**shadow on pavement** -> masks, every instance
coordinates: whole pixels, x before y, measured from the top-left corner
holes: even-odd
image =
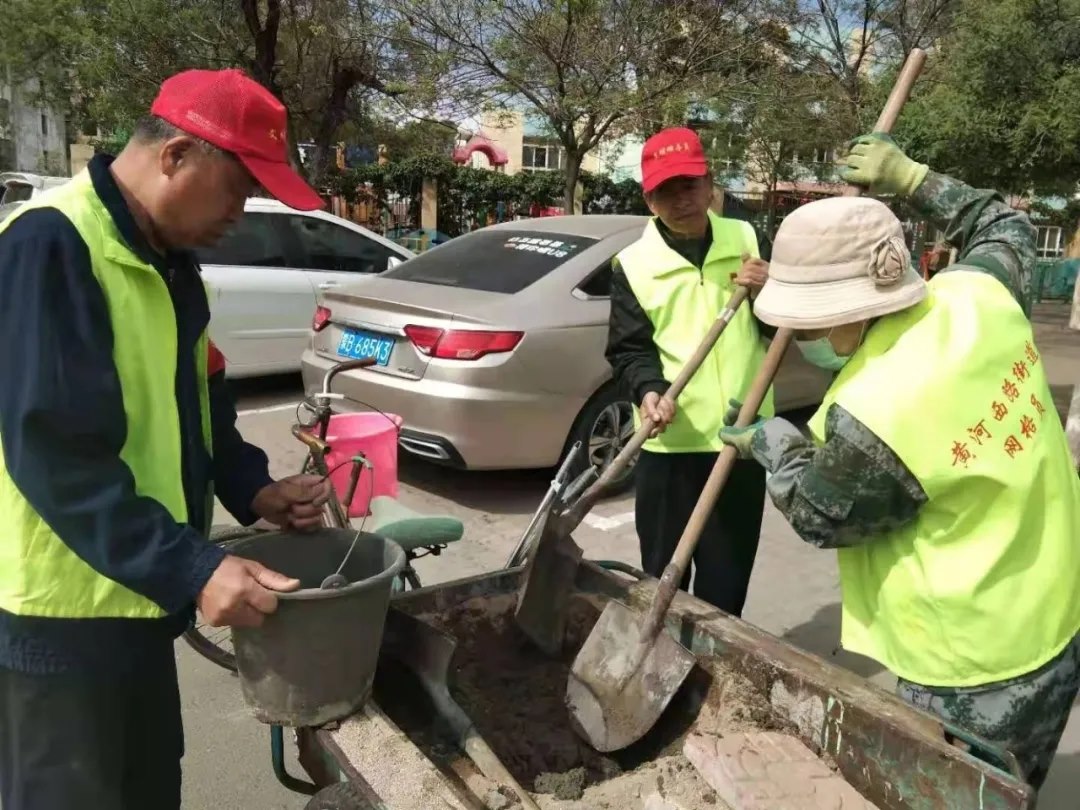
[[[468,471],[441,466],[399,451],[398,464],[398,477],[400,482],[445,499],[465,508],[494,514],[509,515],[528,514],[536,510],[554,474],[553,470]]]
[[[1076,795],[1077,787],[1080,783],[1080,753],[1059,753],[1055,758],[1047,779],[1039,793],[1038,800],[1038,810],[1073,810],[1078,804]]]
[[[862,677],[869,678],[884,672],[885,668],[874,660],[839,649],[841,617],[841,607],[839,603],[833,603],[820,608],[809,621],[791,628],[783,634],[783,638],[798,647],[815,654]]]

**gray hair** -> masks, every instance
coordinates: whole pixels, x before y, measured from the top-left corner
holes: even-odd
[[[198,137],[186,132],[180,128],[157,116],[147,115],[139,120],[132,135],[132,141],[144,144],[155,144],[181,136],[190,137],[206,154],[225,153],[222,149]]]

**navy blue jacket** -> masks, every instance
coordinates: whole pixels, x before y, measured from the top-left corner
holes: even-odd
[[[220,502],[244,526],[257,520],[250,507],[257,490],[271,482],[266,454],[244,441],[235,427],[236,413],[220,369],[209,379],[213,445],[212,462],[203,442],[195,354],[196,341],[209,323],[209,308],[196,260],[187,252],[156,253],[141,233],[109,169],[111,158],[99,155],[88,166],[95,190],[133,252],[159,270],[168,285],[177,317],[178,359],[175,392],[181,420],[182,478],[190,523],[178,524],[159,501],[136,495],[133,475],[119,455],[128,431],[120,383],[112,354],[114,337],[103,291],[93,275],[88,248],[71,222],[56,209],[42,208],[20,215],[0,236],[0,434],[5,464],[17,488],[63,541],[93,569],[159,604],[169,615],[161,619],[58,619],[19,616],[0,610],[0,666],[26,672],[112,670],[136,663],[145,644],[170,644],[193,621],[193,602],[224,555],[201,532],[208,519],[204,494],[211,477]]]

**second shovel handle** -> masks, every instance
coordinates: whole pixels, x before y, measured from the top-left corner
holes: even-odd
[[[737,449],[726,445],[717,459],[683,532],[673,556],[662,576],[642,633],[643,643],[650,643],[659,631],[666,613],[679,587],[705,525],[708,520],[738,458]],[[746,427],[755,420],[794,334],[792,329],[780,328],[775,336],[741,407],[735,426]]]

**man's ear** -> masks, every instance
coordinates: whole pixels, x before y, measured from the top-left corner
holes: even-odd
[[[168,177],[172,177],[179,169],[185,160],[190,160],[197,146],[194,139],[186,135],[179,135],[162,142],[159,153],[160,172]]]
[[[653,203],[653,196],[652,192],[643,192],[643,198],[650,212],[654,215],[658,215]]]

